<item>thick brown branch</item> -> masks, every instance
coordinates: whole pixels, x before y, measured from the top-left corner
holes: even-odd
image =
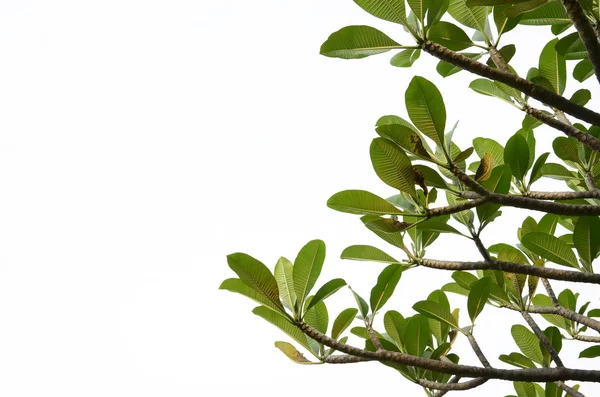
[[[600,153],[600,140],[589,134],[580,130],[572,125],[565,123],[550,116],[538,109],[528,107],[525,111],[530,116],[562,132],[567,135],[576,139],[596,151]]]
[[[586,50],[589,59],[593,65],[596,77],[600,83],[600,45],[594,30],[581,6],[577,0],[562,0],[565,9],[577,30]]]
[[[558,354],[544,333],[533,319],[526,311],[521,312],[523,317],[549,354],[553,361],[556,363],[557,367],[564,367],[564,365]],[[550,364],[548,362],[548,367]]]
[[[450,390],[438,390],[434,395],[434,397],[442,397],[447,394]],[[457,383],[460,381],[461,377],[457,376],[453,376],[449,381],[448,383]]]
[[[585,342],[596,343],[600,343],[600,338],[599,336],[579,335],[575,335],[573,338],[573,339]]]
[[[531,97],[536,99],[552,107],[563,111],[581,120],[600,126],[600,114],[577,104],[551,91],[520,77],[514,75],[486,65],[463,55],[452,51],[445,47],[431,41],[426,41],[421,46],[424,51],[439,59],[475,74],[494,80],[496,80],[516,89]]]
[[[431,381],[424,379],[419,379],[419,384],[424,387],[435,390],[450,391],[460,391],[469,390],[477,387],[483,384],[489,380],[485,378],[476,378],[471,380],[459,383],[442,383]]]
[[[322,362],[329,364],[346,364],[362,362],[375,361],[371,359],[349,355],[333,355],[324,358]]]
[[[470,201],[466,201],[453,205],[442,207],[435,208],[427,210],[427,217],[431,218],[432,217],[447,215],[460,212],[466,210],[485,204],[489,199],[485,197],[480,197]]]
[[[496,66],[497,68],[506,73],[508,73],[513,74],[501,53],[495,48],[490,48],[489,53],[490,57]]]
[[[600,191],[595,190],[593,191],[569,192],[536,192],[532,191],[527,193],[526,196],[533,199],[544,200],[572,200],[590,198],[596,198],[600,199]]]
[[[415,259],[416,263],[424,267],[454,271],[459,270],[499,270],[511,273],[524,274],[547,278],[548,279],[595,284],[600,284],[600,274],[592,273],[584,273],[579,271],[565,270],[546,267],[539,267],[502,261],[480,262],[471,262],[449,261],[426,259]]]
[[[407,354],[388,351],[373,352],[354,347],[340,342],[325,335],[305,323],[301,323],[297,326],[303,333],[320,343],[344,353],[373,360],[384,361],[413,366],[433,371],[465,377],[474,378],[500,379],[518,381],[547,382],[560,380],[589,381],[596,382],[600,381],[600,371],[564,368],[506,369],[486,368],[456,364],[413,356]]]

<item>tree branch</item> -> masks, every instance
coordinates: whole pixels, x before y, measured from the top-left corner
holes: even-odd
[[[555,384],[569,395],[573,397],[586,397],[582,393],[570,387],[563,382],[561,381],[556,381]]]
[[[591,329],[600,332],[600,322],[596,321],[589,317],[580,314],[574,311],[565,308],[561,306],[530,306],[526,309],[528,313],[539,314],[552,314],[557,315],[575,322],[586,326]],[[521,310],[510,306],[504,306],[512,310],[519,311]]]
[[[589,190],[591,191],[571,192],[536,192],[532,191],[528,192],[525,196],[533,199],[542,200],[572,200],[590,198],[596,198],[600,199],[600,191],[596,190]]]
[[[600,284],[600,274],[558,269],[546,267],[539,267],[509,262],[494,260],[490,262],[472,262],[448,261],[420,258],[415,258],[414,261],[419,265],[430,268],[455,271],[456,270],[500,270],[505,272],[531,275],[556,280],[595,284]]]
[[[374,361],[375,360],[366,358],[349,355],[334,355],[323,358],[323,362],[329,364],[346,364],[362,362]]]
[[[565,9],[579,34],[579,35],[594,69],[597,80],[600,82],[600,44],[593,28],[578,1],[576,0],[562,0]]]
[[[482,365],[487,368],[491,368],[491,366],[489,362],[483,353],[471,332],[469,332],[468,334],[467,332],[467,337],[472,348]]]
[[[600,343],[600,337],[598,336],[580,335],[578,334],[573,337],[574,340],[577,340],[585,342],[596,343]]]
[[[437,58],[460,68],[489,79],[496,80],[520,91],[527,95],[540,101],[554,108],[558,109],[579,119],[595,125],[600,125],[600,114],[584,107],[576,104],[561,96],[551,91],[522,78],[506,72],[491,67],[458,53],[454,52],[439,44],[428,40],[422,43],[421,47],[424,51]]]
[[[305,323],[301,323],[297,327],[305,334],[318,342],[342,352],[348,354],[373,360],[384,361],[413,366],[433,371],[465,377],[475,378],[484,377],[490,379],[500,379],[518,381],[545,382],[561,380],[587,381],[600,382],[600,370],[571,369],[563,367],[559,368],[509,369],[485,368],[451,363],[413,356],[407,354],[388,351],[373,352],[354,347],[340,342],[325,335]]]
[[[428,218],[439,216],[447,215],[459,212],[473,208],[484,204],[490,200],[486,197],[479,197],[472,200],[463,202],[448,206],[435,208],[431,209],[427,209],[426,212]]]
[[[521,314],[530,327],[536,335],[544,347],[548,352],[558,367],[564,367],[564,365],[558,354],[546,336],[533,319],[527,312],[523,311],[522,310]],[[550,366],[550,363],[547,365]]]
[[[471,380],[460,383],[443,383],[431,381],[424,379],[419,379],[418,383],[422,386],[430,389],[446,391],[460,391],[469,390],[477,387],[483,384],[489,380],[485,378],[476,378]]]
[[[542,278],[541,280],[544,287],[554,307],[561,307],[553,290],[549,282],[546,278]]]

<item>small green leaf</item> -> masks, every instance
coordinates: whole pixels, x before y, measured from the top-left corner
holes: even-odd
[[[553,91],[560,95],[563,93],[566,85],[566,63],[564,57],[557,53],[555,46],[559,39],[555,39],[547,43],[540,56],[539,65],[538,69],[539,69],[540,76],[546,78],[551,84],[553,88]]]
[[[321,364],[318,362],[312,362],[309,360],[291,344],[284,342],[280,341],[276,341],[275,346],[286,355],[289,359],[298,364],[308,365],[317,364]]]
[[[448,325],[453,328],[458,328],[458,325],[455,319],[449,310],[440,304],[436,302],[429,300],[419,301],[413,305],[413,309],[424,316],[428,318],[434,319]]]
[[[263,306],[260,306],[253,309],[253,313],[264,319],[277,327],[295,340],[301,345],[309,351],[313,351],[309,345],[308,338],[299,328],[283,315],[275,312]]]
[[[394,215],[401,215],[404,213],[384,199],[372,193],[361,190],[346,190],[334,194],[327,202],[328,207],[341,212],[356,214]]]
[[[417,314],[409,319],[402,339],[404,341],[406,348],[408,354],[419,357],[424,353],[427,346],[431,346],[432,342],[428,319],[420,314]]]
[[[536,368],[536,365],[530,359],[519,353],[514,352],[508,355],[500,355],[499,358],[502,361],[508,364],[522,368]]]
[[[538,158],[535,162],[532,168],[529,184],[529,186],[542,177],[542,172],[541,170],[545,163],[550,153],[546,152],[541,155]]]
[[[331,280],[322,286],[317,292],[314,296],[310,303],[306,307],[305,312],[308,312],[313,306],[327,298],[332,295],[344,286],[348,285],[344,280],[340,278],[336,278]]]
[[[293,311],[296,312],[296,297],[293,280],[293,265],[287,258],[281,257],[278,261],[275,267],[274,274],[281,296],[282,301]]]
[[[311,297],[307,298],[306,303],[307,307],[311,307],[304,313],[304,320],[307,324],[324,334],[327,332],[329,318],[328,315],[328,311],[324,302],[321,300],[317,302],[313,305],[312,302],[314,298],[312,295]]]
[[[320,54],[329,57],[336,57],[346,59],[358,59],[386,52],[392,49],[400,49],[402,46],[377,29],[367,26],[347,26],[331,34],[327,40],[323,43],[320,50]]]
[[[341,259],[346,259],[362,261],[367,261],[387,263],[400,263],[400,262],[379,249],[368,245],[354,245],[344,249],[341,255]]]
[[[443,144],[446,120],[446,111],[442,95],[434,84],[428,80],[419,76],[414,76],[405,93],[405,100],[406,106],[410,119],[417,128],[427,136],[433,140],[439,145]]]
[[[373,314],[377,312],[387,301],[392,295],[400,279],[402,272],[402,266],[399,264],[391,264],[384,269],[380,274],[376,283],[371,292],[370,299],[371,309]]]
[[[402,335],[404,335],[405,330],[409,320],[405,320],[403,316],[397,311],[392,310],[385,313],[384,318],[384,326],[386,331],[391,338],[396,342],[398,347],[403,346]]]
[[[285,311],[281,304],[277,304],[259,292],[258,292],[244,283],[242,280],[233,278],[223,281],[219,288],[220,289],[241,294],[265,306],[266,307],[279,313],[285,313]]]
[[[511,333],[517,345],[523,354],[530,359],[538,364],[542,364],[543,360],[541,351],[539,347],[539,341],[537,337],[530,331],[522,325],[512,325]]]
[[[471,290],[468,297],[468,310],[472,323],[474,323],[476,318],[482,311],[486,303],[489,296],[492,281],[490,277],[483,277],[476,282],[471,285]]]
[[[580,352],[579,357],[580,358],[594,358],[600,356],[600,345],[597,345],[587,348]]]
[[[321,272],[325,257],[326,248],[324,242],[320,240],[312,240],[303,247],[299,252],[294,262],[293,271],[293,278],[295,291],[300,308],[306,297],[310,292],[312,288],[315,284]]]
[[[280,309],[280,312],[285,312],[279,297],[279,291],[276,280],[267,267],[262,263],[256,259],[244,253],[235,253],[227,256],[227,261],[229,266],[239,277],[241,281],[249,287],[269,300],[271,303],[268,307],[276,307]]]
[[[523,236],[521,240],[522,244],[528,249],[534,253],[552,262],[566,266],[577,268],[579,267],[577,260],[573,252],[566,243],[554,236],[539,232],[533,232]]]
[[[594,74],[594,69],[592,64],[589,59],[584,59],[577,63],[577,64],[573,70],[573,76],[578,82],[582,82],[586,80]]]
[[[585,106],[591,99],[591,93],[589,90],[585,89],[579,89],[571,96],[570,101],[580,106]]]
[[[355,3],[370,14],[381,19],[403,25],[407,25],[405,2],[405,0],[388,0],[384,1],[378,0],[354,0]]]
[[[370,154],[373,167],[380,179],[386,184],[412,196],[416,197],[414,174],[412,168],[412,164],[402,149],[388,140],[383,138],[374,138],[370,148]]]
[[[577,251],[582,259],[588,264],[591,265],[592,261],[600,255],[600,219],[597,217],[592,217],[582,216],[578,218],[573,235],[573,242]]]
[[[358,307],[359,310],[363,318],[366,318],[368,314],[369,307],[365,300],[359,295],[351,288],[350,289],[357,303]]]
[[[416,60],[420,57],[421,49],[406,49],[393,56],[390,61],[390,64],[397,67],[409,67],[413,65]]]
[[[494,81],[489,80],[480,78],[472,81],[469,87],[475,91],[481,94],[498,98],[512,104],[513,102],[510,96],[500,89],[498,85],[496,85]]]
[[[570,180],[576,178],[571,171],[566,168],[560,164],[552,163],[546,163],[540,168],[540,172],[542,176],[547,177],[552,179],[565,180]]]
[[[337,340],[340,335],[350,326],[359,310],[355,308],[348,308],[343,311],[338,315],[334,321],[332,328],[332,338]]]
[[[561,56],[568,60],[579,59],[583,59],[587,58],[587,53],[584,45],[579,36],[579,32],[574,32],[561,38],[556,44],[555,48],[557,53]]]
[[[433,41],[438,43],[454,51],[460,51],[473,46],[473,42],[469,38],[465,32],[459,27],[451,23],[443,21],[440,21],[429,30],[428,38]]]
[[[513,176],[521,181],[527,172],[529,161],[529,150],[527,141],[523,136],[517,133],[510,138],[507,143],[504,152],[504,162],[509,165]]]

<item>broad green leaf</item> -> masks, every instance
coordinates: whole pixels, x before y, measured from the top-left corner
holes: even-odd
[[[290,343],[280,341],[276,341],[274,346],[281,351],[291,360],[296,363],[301,364],[307,365],[316,364],[321,364],[318,362],[312,362],[309,360]]]
[[[533,165],[535,158],[536,141],[535,136],[533,129],[522,128],[515,133],[524,137],[527,143],[528,150],[529,156],[529,160],[527,166],[528,171]]]
[[[327,40],[323,43],[320,50],[320,54],[329,57],[334,57],[346,59],[358,59],[386,52],[392,49],[401,49],[402,46],[377,29],[367,26],[347,26],[331,34]]]
[[[443,21],[440,21],[429,30],[428,36],[429,40],[436,42],[454,51],[460,51],[473,46],[473,43],[464,31],[459,27],[451,23]]]
[[[558,221],[559,216],[554,214],[547,214],[542,217],[538,223],[538,231],[549,234],[554,235]]]
[[[592,64],[589,59],[584,59],[577,63],[577,64],[573,70],[573,76],[578,82],[582,82],[586,80],[594,74],[594,69]]]
[[[579,294],[574,294],[570,289],[566,289],[562,291],[561,292],[558,297],[558,301],[560,305],[570,310],[575,311],[576,311],[577,302],[577,298]]]
[[[406,15],[405,0],[354,0],[355,3],[372,15],[381,19],[399,24],[406,25],[407,23]]]
[[[423,140],[420,133],[411,125],[397,124],[387,124],[376,127],[377,134],[386,139],[390,140],[411,153],[421,158],[429,161],[432,157],[431,150]]]
[[[571,21],[560,1],[536,0],[528,2],[534,6],[532,11],[527,12],[521,16],[520,24],[527,25],[563,25],[571,23]],[[516,10],[507,10],[506,15],[513,15]]]
[[[507,355],[500,355],[499,358],[502,361],[508,364],[522,368],[536,368],[536,365],[530,359],[523,355],[519,353],[514,352]]]
[[[362,261],[369,261],[387,263],[400,263],[400,262],[379,249],[368,245],[355,245],[347,247],[341,254],[341,259],[348,259]]]
[[[325,257],[326,248],[324,242],[320,240],[312,240],[303,247],[299,252],[294,262],[293,274],[294,287],[300,309],[305,299],[315,284],[321,272]]]
[[[551,382],[547,382],[545,385],[545,394],[540,397],[562,397],[562,389],[559,388],[555,383]]]
[[[336,278],[331,280],[325,284],[319,289],[305,309],[305,312],[308,312],[313,306],[327,298],[332,295],[344,286],[348,285],[344,280],[340,278]]]
[[[260,306],[253,309],[253,313],[264,319],[277,327],[309,351],[313,351],[309,345],[308,338],[297,326],[289,321],[286,317],[263,306]]]
[[[390,61],[391,65],[398,67],[409,67],[413,65],[416,60],[420,57],[421,49],[407,49],[398,53],[392,57]]]
[[[579,36],[578,32],[573,32],[557,41],[555,48],[557,53],[561,56],[568,60],[579,59],[587,59],[587,53],[585,47],[582,42]]]
[[[492,162],[493,167],[504,164],[504,148],[499,143],[492,139],[488,138],[475,138],[473,141],[473,146],[477,154],[482,159],[484,155],[487,152],[491,154]]]
[[[467,303],[469,315],[473,324],[477,316],[480,314],[484,307],[490,294],[490,290],[492,282],[491,277],[483,277],[476,282],[471,285],[471,290],[469,294]]]
[[[545,45],[540,56],[538,69],[539,69],[540,76],[546,78],[551,84],[553,88],[553,91],[560,95],[563,93],[566,85],[566,63],[564,57],[557,53],[555,46],[559,39],[555,39]]]
[[[554,139],[554,140],[552,145],[555,153],[558,157],[564,161],[569,161],[575,163],[581,163],[579,155],[581,145],[578,141],[573,138],[562,137],[558,137]]]
[[[525,247],[534,253],[552,262],[566,266],[577,268],[579,267],[577,260],[573,252],[566,243],[556,237],[540,232],[532,232],[534,233],[529,233],[522,237],[521,242]]]
[[[402,335],[404,334],[406,327],[408,323],[400,313],[394,310],[392,310],[385,313],[384,318],[384,326],[386,331],[391,338],[396,342],[399,347],[403,346]]]
[[[585,89],[579,89],[571,96],[570,101],[577,104],[577,105],[584,106],[591,100],[591,93],[589,90]]]
[[[430,0],[406,0],[409,5],[416,18],[420,21],[424,21],[425,16]]]
[[[378,225],[375,225],[375,221],[382,218],[372,215],[366,215],[361,217],[361,221],[365,224],[365,226],[379,237],[390,244],[396,247],[400,248],[404,248],[403,236],[399,233],[390,233],[382,231]]]
[[[503,194],[509,193],[511,179],[511,173],[509,165],[503,165],[494,168],[489,178],[481,183],[488,191]],[[480,222],[491,222],[501,205],[488,203],[476,208],[476,211]]]
[[[582,216],[578,218],[573,235],[573,243],[582,260],[591,265],[592,261],[600,254],[600,219],[597,217],[586,217]]]
[[[473,284],[478,281],[478,278],[472,274],[465,271],[456,271],[452,273],[452,278],[463,288],[469,290],[472,288],[472,284]]]
[[[275,307],[279,308],[281,313],[285,311],[279,297],[279,291],[276,280],[267,267],[263,263],[252,257],[243,253],[235,253],[227,256],[227,261],[229,266],[239,277],[242,282],[257,292],[262,295],[273,304],[268,307]]]
[[[402,266],[399,264],[391,264],[384,269],[380,274],[374,287],[371,292],[370,299],[371,309],[373,314],[377,312],[387,301],[392,295],[400,279],[402,272]]]
[[[448,10],[449,6],[449,0],[428,0],[428,5],[427,18],[426,25],[430,28],[439,22],[443,16]]]
[[[538,158],[535,162],[532,168],[529,184],[529,186],[542,177],[542,170],[541,170],[545,163],[550,153],[546,152],[541,155]]]
[[[346,190],[337,193],[330,197],[327,203],[328,207],[341,212],[356,214],[399,215],[404,213],[384,199],[372,193],[361,190]]]
[[[515,17],[507,17],[505,14],[505,10],[509,7],[505,6],[495,6],[493,9],[493,16],[498,32],[506,33],[515,28],[519,22],[521,17],[520,15]]]
[[[274,274],[281,296],[282,301],[291,309],[296,313],[296,297],[293,280],[293,265],[287,258],[281,257],[278,261],[275,267]]]
[[[521,135],[517,133],[510,138],[507,143],[504,152],[504,162],[509,165],[513,176],[519,180],[523,180],[524,177],[528,170],[529,160],[529,148],[526,139]]]
[[[447,283],[449,284],[445,284],[442,288],[443,291],[448,292],[459,294],[464,296],[468,296],[469,292],[469,290],[464,288],[457,283]]]
[[[307,307],[311,307],[304,313],[304,320],[307,324],[324,334],[327,333],[328,323],[329,320],[328,313],[325,303],[321,300],[317,302],[313,305],[312,302],[314,297],[310,296],[306,301]]]
[[[515,342],[523,354],[530,359],[539,364],[543,364],[542,355],[541,351],[539,347],[539,341],[533,332],[529,331],[525,326],[517,324],[511,327],[511,333]]]
[[[424,352],[427,346],[431,346],[432,343],[428,319],[420,314],[417,314],[412,317],[409,320],[404,333],[402,336],[402,341],[404,341],[406,348],[408,354],[420,357]]]
[[[433,169],[422,164],[418,164],[414,166],[423,174],[425,180],[425,184],[436,188],[441,189],[447,190],[448,188],[447,182]]]
[[[436,302],[429,300],[419,301],[413,305],[413,309],[424,316],[428,318],[434,319],[448,325],[453,328],[458,328],[458,325],[455,319],[452,315],[450,311],[442,305]]]
[[[368,309],[369,309],[368,305],[364,299],[359,295],[351,288],[350,289],[357,303],[360,313],[363,318],[366,318],[368,314]]]
[[[518,397],[536,397],[536,393],[535,388],[533,383],[527,382],[518,382],[516,381],[512,383],[517,393]]]
[[[475,91],[479,93],[487,96],[491,96],[495,97],[512,104],[513,102],[510,96],[504,92],[496,85],[494,81],[489,80],[485,79],[477,79],[472,81],[469,87]]]
[[[466,0],[450,0],[450,3],[448,11],[453,18],[462,24],[478,31],[484,32],[488,13],[489,13],[489,7],[475,7],[471,8],[466,5]]]
[[[414,174],[411,163],[406,154],[399,147],[388,140],[383,138],[374,138],[370,148],[370,153],[372,164],[376,173],[383,182],[403,192],[416,197]]]
[[[446,120],[446,111],[443,99],[441,94],[435,85],[425,78],[418,76],[414,76],[405,93],[405,102],[408,113],[411,120],[416,127],[427,136],[433,140],[439,145],[443,144]]]
[[[576,178],[571,171],[566,168],[560,164],[552,163],[546,163],[540,168],[540,173],[544,176],[553,179],[564,180],[568,180]]]
[[[358,312],[358,309],[354,308],[348,308],[343,311],[338,315],[334,321],[332,328],[332,338],[337,340],[342,333],[350,326]]]
[[[543,331],[550,344],[554,350],[558,353],[560,353],[562,346],[562,336],[558,328],[554,327],[548,327]],[[544,345],[540,342],[540,349],[543,355],[545,362],[549,364],[551,361],[551,356]]]
[[[600,356],[600,345],[597,345],[587,348],[580,352],[579,357],[580,358],[594,358]]]
[[[388,234],[396,234],[405,230],[411,226],[411,223],[397,221],[391,218],[378,218],[365,223],[365,224],[370,230]]]
[[[430,219],[418,224],[417,227],[418,230],[426,230],[433,231],[441,233],[451,233],[461,235],[461,233],[453,227],[447,224],[443,221],[438,218],[432,218]]]
[[[242,280],[233,278],[223,281],[219,288],[220,289],[241,294],[279,313],[285,313],[285,311],[281,304],[277,304],[262,294],[245,284]]]
[[[542,316],[546,321],[563,329],[567,329],[567,322],[571,321],[566,319],[558,315],[542,314]],[[533,296],[532,303],[537,306],[544,306],[551,307],[553,306],[552,302],[549,297],[541,294]]]

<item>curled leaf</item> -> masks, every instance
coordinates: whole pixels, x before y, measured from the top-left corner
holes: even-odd
[[[475,178],[477,182],[481,182],[487,180],[490,176],[492,172],[492,157],[490,152],[486,152],[481,160],[480,164],[476,172]]]

